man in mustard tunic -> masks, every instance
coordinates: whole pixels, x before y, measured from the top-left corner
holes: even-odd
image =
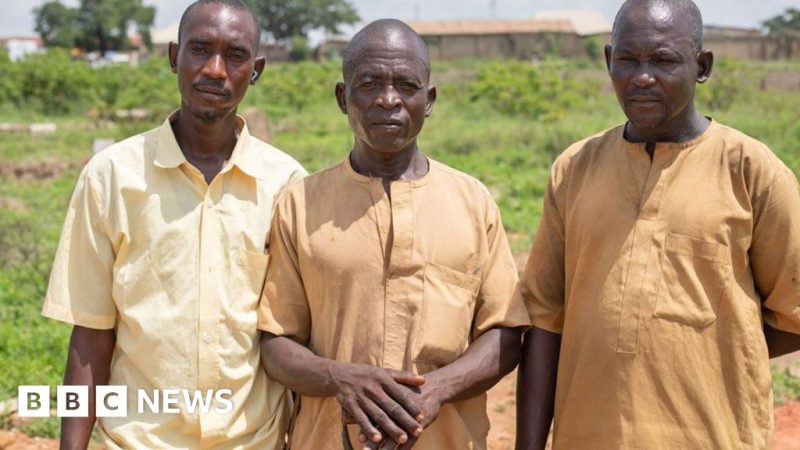
[[[391,19],[374,22],[355,35],[343,55],[343,81],[336,86],[337,103],[348,118],[356,142],[345,160],[290,186],[277,201],[271,237],[271,256],[259,316],[259,327],[266,331],[262,353],[267,373],[301,395],[289,444],[295,449],[342,449],[343,441],[375,448],[456,449],[485,449],[489,426],[484,392],[517,364],[521,329],[530,323],[522,301],[512,298],[517,274],[497,207],[480,181],[426,157],[417,146],[417,137],[436,97],[436,88],[429,84],[429,57],[423,40],[405,24]],[[343,432],[343,419],[358,422]]]
[[[534,327],[525,336],[518,395],[518,449],[543,449],[554,416],[554,449],[769,449],[773,423],[769,357],[798,349],[800,341],[800,200],[796,177],[763,143],[701,115],[694,107],[694,86],[707,80],[712,70],[713,55],[702,47],[702,21],[697,7],[689,0],[630,0],[620,8],[606,55],[609,74],[628,122],[571,145],[555,162],[545,196],[543,216],[518,292],[528,306]]]
[[[286,388],[268,378],[260,364],[256,311],[267,263],[266,249],[274,196],[283,185],[305,174],[301,166],[289,156],[250,135],[236,109],[250,84],[257,82],[266,61],[257,56],[260,31],[248,7],[238,0],[205,0],[192,4],[182,16],[178,45],[170,44],[169,59],[182,97],[181,106],[160,127],[122,141],[93,157],[78,178],[55,260],[43,312],[45,316],[73,324],[64,384],[89,386],[90,416],[62,419],[61,449],[86,449],[95,420],[94,395],[96,385],[125,385],[128,390],[126,417],[101,417],[97,425],[107,447],[117,449],[213,448],[218,449],[282,449],[288,413]],[[196,396],[228,399],[230,405],[214,403],[206,410],[196,405],[193,411],[180,391]],[[158,395],[158,412],[139,406],[139,394]],[[167,388],[180,390],[170,406],[166,404]]]

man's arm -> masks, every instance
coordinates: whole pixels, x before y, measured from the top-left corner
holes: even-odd
[[[800,335],[783,331],[776,329],[765,323],[764,326],[764,332],[769,352],[769,357],[774,358],[797,351],[800,351]]]
[[[89,396],[89,417],[81,417],[61,418],[61,434],[60,449],[86,449],[88,445],[95,419],[95,386],[108,384],[110,372],[110,364],[115,344],[115,330],[96,330],[75,325],[73,329],[69,346],[66,369],[64,380],[64,385],[83,385],[88,386]]]
[[[485,392],[497,383],[503,377],[514,369],[519,361],[521,330],[517,328],[496,327],[485,332],[476,339],[458,359],[443,367],[425,374],[425,384],[420,387],[416,395],[424,416],[422,423],[426,427],[435,420],[442,405],[470,398]],[[412,448],[418,437],[418,435],[396,449],[403,450]],[[384,449],[395,449],[396,442],[387,439],[379,448]]]
[[[522,349],[522,354],[518,376],[517,395],[517,404],[516,450],[523,450],[544,449],[547,441],[553,418],[557,370],[560,351],[561,335],[534,327],[525,333]]]
[[[423,419],[421,409],[412,397],[412,393],[406,386],[419,386],[427,381],[424,377],[407,372],[394,371],[362,364],[345,363],[317,356],[312,351],[288,338],[265,332],[261,338],[262,363],[269,376],[280,382],[290,389],[300,394],[312,397],[335,397],[345,411],[357,421],[363,432],[375,442],[380,442],[385,438],[375,425],[398,442],[406,442],[410,436],[419,435],[422,431],[420,423]]]

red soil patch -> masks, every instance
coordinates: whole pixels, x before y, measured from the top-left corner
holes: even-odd
[[[773,443],[773,450],[800,450],[800,401],[793,401],[775,408],[775,433]]]
[[[11,177],[15,179],[47,179],[55,177],[67,170],[79,165],[73,162],[67,162],[53,158],[43,159],[43,160],[24,162],[8,162],[0,163],[0,177]]]
[[[5,431],[0,431],[0,449],[7,450],[58,450],[58,440],[41,438],[31,438],[22,433]]]

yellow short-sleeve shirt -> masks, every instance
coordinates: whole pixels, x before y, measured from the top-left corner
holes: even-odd
[[[116,144],[94,156],[81,173],[71,201],[53,267],[43,312],[47,317],[94,329],[116,329],[116,344],[111,365],[110,384],[128,386],[128,416],[99,418],[99,429],[111,448],[281,448],[287,419],[287,393],[279,383],[268,379],[260,364],[256,309],[267,264],[268,237],[274,197],[283,186],[306,173],[291,157],[249,135],[245,122],[239,117],[239,136],[232,155],[222,171],[207,185],[201,173],[184,158],[167,119],[162,126]],[[198,406],[193,413],[184,401],[179,402],[180,413],[154,413],[146,406],[140,414],[138,392],[167,389],[187,390],[190,394],[229,389],[233,410],[226,413],[224,404],[203,413]]]

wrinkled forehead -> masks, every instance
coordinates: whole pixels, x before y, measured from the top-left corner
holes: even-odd
[[[632,6],[624,11],[613,31],[612,42],[613,46],[638,46],[660,42],[676,44],[681,43],[693,43],[693,36],[688,21],[682,19],[678,13],[665,2],[659,2],[648,7]]]
[[[357,42],[352,43],[353,47],[348,51],[348,58],[344,66],[345,78],[358,72],[369,70],[377,65],[384,66],[402,66],[420,75],[427,81],[430,70],[429,58],[426,50],[419,39],[402,30],[386,29],[379,32],[373,32],[361,37]]]
[[[233,8],[220,4],[209,4],[199,6],[190,12],[184,29],[179,37],[179,42],[185,42],[192,39],[206,40],[224,38],[235,41],[241,41],[249,45],[255,42],[256,36],[255,24],[246,11]]]

